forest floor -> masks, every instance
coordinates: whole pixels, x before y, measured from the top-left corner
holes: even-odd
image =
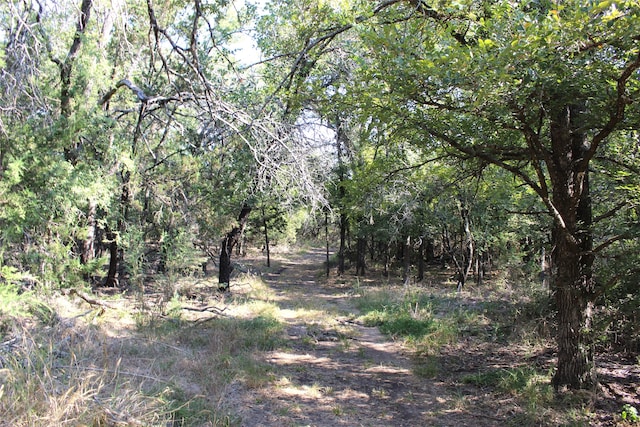
[[[316,249],[275,259],[274,267],[261,276],[273,293],[270,299],[279,307],[279,319],[284,323],[284,341],[282,346],[256,356],[269,367],[271,380],[248,386],[241,383],[232,384],[227,399],[246,427],[271,426],[415,426],[592,425],[628,425],[619,418],[622,403],[640,404],[640,367],[638,362],[612,357],[600,361],[599,375],[604,384],[600,392],[567,395],[562,399],[554,397],[549,381],[554,362],[553,344],[545,339],[505,341],[499,335],[517,335],[515,319],[502,318],[502,325],[493,325],[487,309],[513,315],[512,304],[505,292],[488,292],[478,288],[456,294],[454,285],[443,286],[447,276],[441,273],[426,280],[432,287],[427,290],[443,312],[458,309],[482,314],[456,330],[457,338],[438,349],[437,354],[421,354],[402,342],[382,333],[374,326],[365,326],[356,302],[362,295],[380,288],[397,295],[410,290],[374,274],[364,278],[325,276],[325,252]]]
[[[277,262],[278,268],[263,277],[268,286],[275,291],[274,300],[279,307],[285,335],[286,347],[263,353],[260,357],[273,368],[274,381],[257,388],[238,387],[230,398],[244,426],[372,426],[462,425],[477,424],[478,415],[454,410],[454,417],[447,408],[456,406],[446,401],[459,398],[442,392],[436,382],[422,380],[411,373],[412,362],[400,344],[381,334],[377,327],[366,327],[357,321],[358,310],[353,303],[354,291],[352,286],[335,279],[324,278],[323,251],[312,251]]]
[[[555,360],[548,307],[542,304],[544,292],[530,293],[513,285],[516,281],[496,273],[481,286],[472,285],[457,293],[449,271],[434,267],[422,283],[403,286],[398,277],[385,277],[371,269],[363,279],[350,274],[325,276],[325,251],[309,248],[276,253],[268,269],[260,251],[238,259],[231,292],[220,296],[214,276],[149,276],[138,289],[74,289],[43,295],[20,294],[13,303],[1,294],[0,329],[0,426],[193,426],[276,427],[391,426],[634,426],[621,418],[624,403],[640,409],[640,360],[601,352],[597,361],[601,386],[597,392],[555,394],[549,383]]]

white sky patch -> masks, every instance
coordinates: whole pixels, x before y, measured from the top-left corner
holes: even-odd
[[[263,60],[262,51],[258,48],[257,43],[253,36],[253,29],[255,26],[255,22],[253,22],[248,24],[248,28],[241,33],[237,33],[230,44],[229,47],[235,51],[234,56],[240,66],[245,67],[255,64]],[[237,0],[234,4],[237,9],[240,10],[244,8],[248,4],[257,5],[258,15],[265,13],[266,0]]]

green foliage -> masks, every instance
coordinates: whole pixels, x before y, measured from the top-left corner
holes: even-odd
[[[23,289],[23,285],[28,284],[34,284],[34,279],[30,275],[19,272],[16,268],[4,265],[0,267],[0,334],[4,334],[9,333],[12,327],[13,320],[28,317],[32,317],[38,320],[45,325],[51,326],[58,320],[56,312],[48,305],[37,298],[33,291],[28,291]]]
[[[6,316],[17,316],[24,315],[28,313],[26,302],[27,298],[24,294],[19,293],[19,289],[17,285],[5,282],[0,284],[0,300],[2,309],[0,311],[0,315],[3,319]],[[6,332],[4,326],[2,332]]]
[[[621,416],[622,420],[631,422],[632,423],[637,423],[640,419],[639,415],[638,414],[638,410],[633,406],[629,404],[624,404],[621,411]]]
[[[538,425],[543,421],[540,411],[553,405],[555,400],[555,394],[550,379],[550,373],[543,374],[530,367],[518,367],[516,368],[497,369],[464,376],[463,382],[480,387],[488,387],[521,400],[525,406],[525,413],[518,416],[513,425]]]
[[[201,270],[201,266],[205,259],[202,256],[201,252],[194,247],[193,242],[193,233],[186,230],[180,229],[178,230],[171,230],[168,232],[163,232],[160,238],[161,245],[161,253],[165,260],[165,267],[170,276],[174,276],[177,272],[185,275],[192,274],[197,271]]]
[[[197,426],[205,424],[220,427],[226,427],[236,425],[238,420],[230,415],[226,415],[217,411],[213,411],[210,404],[205,397],[199,396],[191,396],[183,391],[179,386],[172,384],[161,391],[160,398],[171,417],[171,423],[187,426]]]
[[[466,376],[463,381],[467,383],[482,387],[493,387],[504,393],[521,393],[532,384],[538,382],[545,377],[539,374],[535,369],[526,367],[520,368],[498,369]]]

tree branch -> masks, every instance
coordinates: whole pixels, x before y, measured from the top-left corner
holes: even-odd
[[[61,88],[60,100],[61,104],[61,115],[68,118],[71,114],[71,95],[70,91],[71,83],[71,76],[73,65],[82,44],[83,37],[90,17],[90,13],[92,4],[92,0],[83,0],[81,5],[80,12],[73,40],[70,48],[64,61],[52,59],[58,66],[60,70]]]
[[[614,243],[622,240],[626,240],[634,237],[629,233],[623,233],[618,235],[617,235],[610,238],[598,245],[597,247],[590,251],[591,253],[595,254],[599,252],[600,252]]]
[[[632,102],[626,95],[627,82],[640,67],[640,54],[639,52],[634,61],[627,65],[618,79],[616,84],[617,92],[613,111],[610,113],[610,117],[608,121],[600,131],[594,136],[588,151],[585,154],[579,165],[579,170],[586,170],[589,162],[594,156],[600,144],[614,131],[618,124],[624,120],[625,111],[627,106]]]
[[[594,218],[592,222],[595,224],[603,220],[613,216],[621,209],[629,204],[627,201],[625,201],[620,203],[613,208],[603,214],[598,216]]]

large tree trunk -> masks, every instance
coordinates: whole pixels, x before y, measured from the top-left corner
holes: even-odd
[[[221,244],[221,249],[219,261],[219,290],[225,292],[229,290],[230,286],[230,278],[233,268],[231,261],[231,257],[234,247],[238,244],[243,232],[250,213],[252,209],[250,206],[245,204],[240,213],[237,221],[237,225],[226,235]]]
[[[589,188],[588,170],[581,170],[576,166],[588,148],[586,136],[580,132],[577,119],[581,110],[577,107],[566,107],[556,116],[551,128],[552,144],[556,161],[550,168],[553,184],[553,203],[560,215],[556,218],[553,236],[555,249],[552,254],[552,291],[556,302],[558,329],[557,334],[558,356],[558,367],[553,379],[553,384],[556,389],[564,387],[575,389],[584,389],[593,387],[596,383],[596,374],[593,351],[592,314],[595,297],[593,273],[592,209]]]
[[[592,262],[591,258],[581,254],[579,249],[561,237],[556,243],[553,263],[555,272],[553,289],[557,311],[558,330],[557,335],[558,357],[557,369],[553,379],[555,389],[565,386],[574,389],[580,389],[589,388],[596,384],[596,380],[591,329],[593,302],[593,281],[591,272]]]

